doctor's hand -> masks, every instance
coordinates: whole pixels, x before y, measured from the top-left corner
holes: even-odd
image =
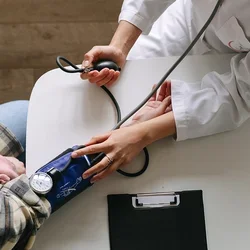
[[[82,68],[91,66],[92,63],[97,61],[101,59],[108,59],[113,61],[121,68],[124,66],[126,58],[127,55],[126,55],[118,48],[114,46],[108,45],[110,46],[96,46],[94,47],[88,52],[84,55],[84,60],[82,64]],[[107,86],[111,86],[118,78],[120,74],[120,72],[119,71],[115,71],[112,69],[110,70],[106,68],[100,71],[100,72],[96,70],[86,73],[82,73],[81,76],[82,79],[88,79],[91,83],[95,83],[99,86],[105,85]]]
[[[148,102],[133,118],[129,125],[124,126],[119,129],[92,138],[85,146],[85,148],[77,150],[72,153],[72,157],[76,158],[83,155],[94,154],[102,152],[107,155],[98,163],[86,171],[83,175],[84,179],[94,175],[91,180],[92,183],[100,180],[114,172],[121,166],[126,165],[132,161],[143,149],[145,147],[152,142],[149,131],[153,130],[145,122],[153,119],[171,111],[172,110],[171,103],[171,83],[167,80],[162,86],[158,94],[156,93]],[[167,124],[163,126],[164,133],[168,131]],[[110,167],[108,163],[112,163]]]
[[[102,179],[118,169],[120,166],[128,164],[134,158],[139,154],[148,143],[146,131],[141,124],[136,125],[129,127],[122,128],[94,137],[86,144],[85,143],[85,148],[77,150],[72,153],[72,158],[76,158],[83,155],[99,153],[102,152],[106,154],[106,155],[102,160],[92,167],[83,173],[83,180],[93,175],[91,182],[93,183]],[[112,161],[111,165],[108,164]]]
[[[149,100],[144,107],[141,108],[133,117],[131,121],[130,121],[126,124],[122,125],[122,127],[129,126],[149,120],[159,116],[165,113],[172,111],[171,96],[171,82],[169,81],[165,81],[161,87],[158,93],[156,92]],[[153,89],[156,88],[154,84]]]
[[[111,60],[114,62],[122,69],[125,63],[127,55],[138,38],[142,32],[139,28],[129,22],[122,20],[119,23],[117,28],[113,36],[109,45],[107,46],[95,46],[88,52],[84,56],[83,67],[91,66],[91,62],[92,63],[101,59]],[[115,72],[114,70],[110,70],[106,68],[99,72],[97,71],[93,71],[86,74],[82,74],[81,77],[83,79],[88,79],[91,83],[95,83],[99,86],[105,85],[110,86],[119,78],[120,72]]]

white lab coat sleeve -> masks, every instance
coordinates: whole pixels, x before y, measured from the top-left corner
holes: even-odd
[[[241,54],[234,56],[231,60],[231,72],[224,74],[219,74],[216,72],[212,72],[205,75],[201,82],[195,83],[189,83],[172,79],[171,89],[173,113],[175,118],[177,131],[176,138],[177,141],[212,135],[218,133],[232,130],[237,128],[245,122],[250,116],[250,52],[247,54]]]
[[[141,30],[142,30],[142,34],[147,35],[150,31],[154,23],[161,15],[167,8],[172,2],[171,0],[124,0],[119,17],[119,22],[122,20],[128,21],[137,27]]]

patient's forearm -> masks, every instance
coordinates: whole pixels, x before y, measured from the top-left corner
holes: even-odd
[[[0,201],[1,205],[0,220],[1,221],[0,228],[0,249],[13,249],[14,245],[16,249],[26,249],[27,246],[31,247],[34,242],[36,233],[43,224],[49,217],[51,212],[51,207],[48,201],[44,197],[40,197],[34,193],[29,184],[29,179],[24,173],[3,185],[0,185]]]

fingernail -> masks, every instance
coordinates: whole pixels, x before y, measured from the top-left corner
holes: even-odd
[[[75,152],[74,152],[70,155],[73,157],[77,157],[77,153]]]
[[[85,173],[82,175],[83,179],[87,179],[88,178],[88,174]]]
[[[80,75],[81,79],[86,80],[87,78],[85,74],[81,73]]]
[[[85,61],[84,62],[84,67],[87,67],[89,65],[89,61],[87,60]]]

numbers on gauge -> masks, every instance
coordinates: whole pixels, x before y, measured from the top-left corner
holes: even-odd
[[[51,177],[44,173],[38,173],[34,175],[32,179],[31,184],[33,187],[35,189],[40,192],[45,192],[51,189],[52,186],[52,184],[53,186]]]

